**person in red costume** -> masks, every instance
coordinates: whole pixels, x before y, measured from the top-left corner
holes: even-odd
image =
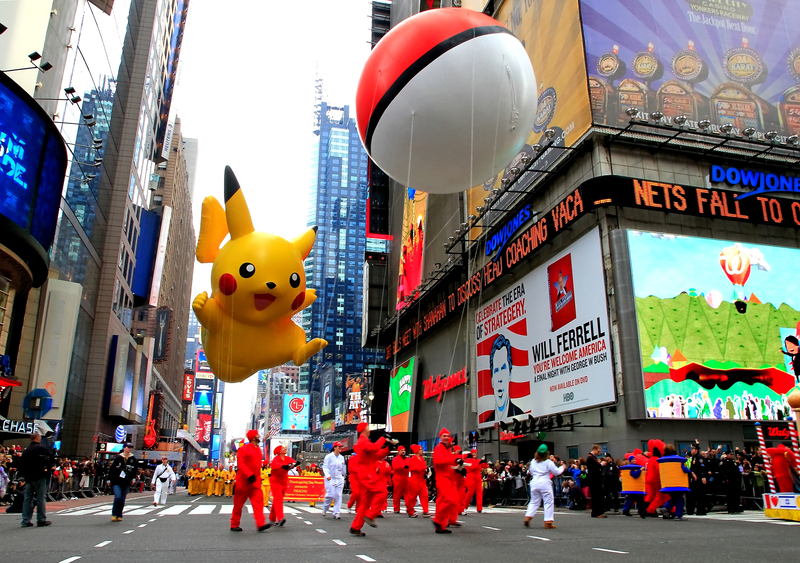
[[[359,459],[358,464],[359,497],[357,503],[356,515],[350,529],[350,534],[360,537],[366,535],[362,530],[364,522],[375,528],[374,519],[379,511],[379,506],[375,500],[382,490],[386,490],[386,483],[385,478],[378,475],[378,460],[387,456],[389,449],[383,445],[387,442],[397,444],[397,440],[388,440],[384,437],[380,437],[375,443],[371,442],[369,438],[370,431],[366,422],[358,423],[357,430],[359,438],[354,448],[355,452]]]
[[[430,518],[428,498],[428,490],[426,480],[427,464],[423,456],[422,448],[418,444],[414,444],[410,446],[413,454],[407,461],[409,476],[404,500],[409,517],[414,518],[418,517],[415,511],[417,500],[419,500],[423,513],[423,517]]]
[[[384,458],[378,460],[378,476],[384,480],[385,486],[376,493],[375,501],[379,509],[377,516],[379,518],[383,518],[382,512],[386,511],[388,507],[388,489],[392,484],[392,466]]]
[[[467,493],[467,469],[470,462],[467,461],[463,463],[463,468],[454,472],[453,474],[454,484],[460,496],[459,498],[463,500]],[[452,451],[456,457],[464,459],[465,457],[460,446],[458,445],[453,445]],[[466,514],[466,508],[460,511],[461,516]]]
[[[463,506],[464,513],[468,508],[474,495],[476,499],[476,506],[478,514],[483,512],[482,495],[483,488],[482,483],[482,473],[488,466],[488,464],[477,458],[477,450],[473,448],[467,456],[465,463],[467,469],[466,486],[466,493]]]
[[[360,493],[360,487],[358,479],[358,457],[355,453],[350,456],[348,463],[347,477],[350,485],[350,496],[346,507],[351,511],[353,506],[357,504]]]
[[[409,465],[406,456],[406,450],[404,446],[399,446],[397,454],[392,461],[393,479],[393,510],[395,514],[399,514],[401,510],[401,498],[405,497],[409,479]]]
[[[645,502],[648,503],[647,513],[650,515],[655,515],[658,509],[662,507],[669,500],[669,496],[665,493],[661,493],[661,485],[660,470],[658,460],[663,454],[665,445],[663,441],[656,439],[652,439],[648,441],[648,448],[650,455],[646,465],[646,491]]]
[[[437,493],[436,500],[436,511],[433,521],[436,533],[442,534],[451,533],[447,526],[460,527],[461,525],[457,520],[463,501],[463,496],[457,485],[462,478],[460,474],[455,474],[458,467],[464,468],[459,457],[452,452],[452,438],[447,428],[442,428],[439,435],[439,444],[435,447],[433,455],[433,464],[435,472]]]
[[[269,517],[270,522],[282,527],[285,523],[283,501],[288,484],[288,471],[300,464],[294,460],[287,456],[287,447],[278,445],[274,450],[274,456],[270,464],[271,470],[270,482],[273,502]]]
[[[793,492],[793,482],[791,468],[796,466],[795,459],[795,453],[783,444],[779,444],[776,448],[766,448],[766,453],[770,458],[770,462],[775,480],[778,488],[778,492],[785,493],[789,493]]]
[[[260,440],[256,430],[252,429],[247,431],[246,436],[248,443],[240,448],[237,453],[238,469],[236,480],[233,506],[230,529],[235,532],[241,532],[240,522],[242,511],[245,501],[249,498],[259,533],[270,528],[271,524],[265,522],[264,511],[264,503],[261,485],[261,469],[262,455],[261,450],[258,446]]]

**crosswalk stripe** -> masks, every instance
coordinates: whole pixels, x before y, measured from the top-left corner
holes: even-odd
[[[188,514],[193,515],[211,514],[214,510],[216,508],[216,504],[205,504],[201,505],[198,505]]]
[[[143,515],[158,509],[158,507],[152,506],[148,507],[145,507],[134,510],[128,513],[128,515]]]
[[[322,510],[321,508],[311,507],[300,506],[296,506],[295,508],[301,511],[310,513],[315,514],[321,514]]]
[[[128,514],[132,511],[141,508],[141,506],[137,505],[134,505],[130,506],[125,506],[123,509],[123,514],[127,515]],[[103,515],[107,516],[112,514],[112,509],[109,509],[98,512],[97,511],[96,515]]]
[[[180,514],[189,508],[191,508],[191,505],[185,504],[179,505],[174,505],[160,512],[159,515],[176,515]]]
[[[222,505],[220,509],[219,515],[220,514],[232,514],[233,506],[234,505]]]

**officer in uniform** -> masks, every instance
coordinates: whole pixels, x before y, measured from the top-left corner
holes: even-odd
[[[690,458],[690,492],[688,496],[687,507],[687,514],[694,514],[695,510],[698,516],[706,515],[708,501],[707,503],[706,493],[710,474],[708,464],[708,460],[701,455],[699,449],[699,445],[695,443],[691,445]]]

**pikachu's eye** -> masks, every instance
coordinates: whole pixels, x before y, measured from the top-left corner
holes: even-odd
[[[300,278],[298,274],[297,273],[293,273],[290,277],[289,281],[292,288],[297,288],[300,284]]]
[[[245,263],[240,266],[239,273],[242,278],[249,278],[253,276],[255,272],[255,266],[251,263]]]

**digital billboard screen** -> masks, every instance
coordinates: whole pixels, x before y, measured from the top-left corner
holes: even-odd
[[[791,414],[785,397],[796,385],[796,374],[791,359],[798,358],[797,339],[800,332],[800,294],[796,291],[800,267],[800,249],[753,244],[738,241],[679,236],[628,230],[628,236],[647,413],[648,417],[661,418],[733,420],[777,420]]]
[[[415,383],[417,378],[417,362],[416,357],[411,357],[390,372],[386,427],[387,432],[410,432],[412,427],[412,416],[414,404]]]
[[[65,146],[53,122],[36,102],[4,74],[0,73],[0,213],[34,237],[45,251],[49,250],[53,240],[67,163]]]
[[[305,394],[283,394],[283,409],[282,430],[293,431],[309,431],[309,408],[310,404],[309,395]]]
[[[422,278],[423,258],[426,226],[427,194],[408,187],[404,195],[403,221],[401,239],[400,261],[397,292],[397,300],[396,309],[400,310],[407,304],[405,299],[411,297],[415,289],[419,287]]]
[[[628,126],[631,118],[625,111],[633,106],[646,114],[658,110],[664,115],[662,123],[671,124],[676,116],[687,116],[686,127],[696,127],[699,120],[709,119],[713,133],[726,123],[732,126],[731,134],[736,136],[749,127],[754,129],[756,138],[763,139],[766,132],[776,131],[784,137],[800,133],[800,11],[800,4],[783,0],[699,1],[695,0],[581,0],[581,7],[593,118],[595,123],[614,126]]]

